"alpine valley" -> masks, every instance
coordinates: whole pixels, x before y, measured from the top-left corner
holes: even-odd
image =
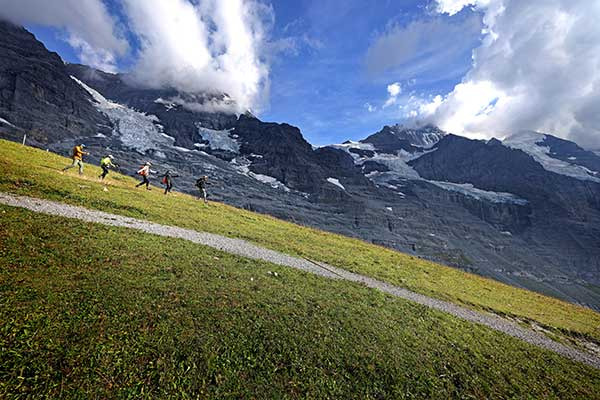
[[[68,156],[74,144],[85,142],[91,154],[86,162],[97,163],[102,155],[113,154],[123,172],[133,174],[142,162],[151,161],[156,171],[176,170],[175,190],[194,192],[193,182],[200,175],[208,175],[213,184],[209,187],[210,199],[368,241],[600,310],[600,156],[573,143],[544,133],[522,131],[502,140],[472,140],[444,132],[430,124],[416,127],[388,126],[362,140],[315,148],[304,139],[299,129],[290,125],[264,122],[249,113],[238,115],[218,111],[211,105],[232,102],[224,93],[180,93],[169,88],[157,89],[140,87],[128,74],[110,74],[81,65],[66,64],[23,28],[0,21],[0,137],[20,142],[26,133],[28,144]]]

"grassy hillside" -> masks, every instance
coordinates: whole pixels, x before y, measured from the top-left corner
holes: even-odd
[[[103,186],[96,179],[100,169],[87,165],[85,176],[80,178],[74,170],[63,175],[58,172],[69,160],[54,154],[0,140],[0,191],[45,198],[157,222],[241,238],[276,250],[332,264],[338,267],[374,277],[421,293],[478,309],[511,316],[524,321],[532,321],[555,332],[600,341],[600,314],[553,298],[517,288],[361,241],[292,224],[277,219],[216,203],[205,206],[191,196],[180,194],[175,197],[165,197],[159,190],[149,191],[134,188],[136,180],[113,172],[108,179],[110,184],[108,192],[102,190]]]
[[[179,239],[163,238],[123,228],[107,227],[0,206],[0,398],[46,397],[79,398],[197,398],[481,398],[600,398],[600,372],[491,330],[349,282],[329,280],[295,270],[233,256]]]

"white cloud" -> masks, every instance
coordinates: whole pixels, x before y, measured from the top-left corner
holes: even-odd
[[[441,104],[433,105],[419,117],[428,116],[431,121],[452,132],[472,137],[502,136],[525,129],[551,133],[574,140],[584,146],[596,148],[600,147],[600,31],[600,2],[585,0],[552,0],[534,1],[487,0],[461,1],[438,0],[438,11],[450,14],[458,12],[465,6],[473,6],[482,13],[486,35],[481,45],[473,51],[473,63],[471,69],[453,91],[445,95]]]
[[[128,48],[128,43],[120,36],[114,20],[109,14],[102,0],[62,0],[58,1],[38,0],[0,0],[0,17],[11,21],[17,24],[33,24],[56,27],[67,31],[67,40],[79,54],[82,60],[95,67],[100,67],[111,71],[115,69],[115,63],[116,55],[124,55]]]
[[[462,67],[461,74],[465,71],[465,63],[469,62],[472,48],[477,44],[480,38],[482,25],[479,16],[471,15],[465,18],[447,18],[439,17],[427,20],[415,20],[405,25],[395,24],[390,25],[382,34],[378,36],[369,48],[366,55],[366,68],[371,77],[378,77],[385,74],[392,75],[395,79],[408,80],[425,73],[437,76],[448,73],[448,69],[452,67],[454,63],[459,63]]]
[[[377,107],[367,102],[364,106],[367,110],[367,111],[371,113],[376,111],[377,109]]]
[[[80,61],[85,64],[106,72],[117,72],[116,63],[116,57],[113,52],[106,49],[92,47],[88,42],[72,33],[67,40],[70,46],[74,48],[78,52]]]
[[[397,82],[396,82],[387,86],[387,90],[391,98],[392,97],[397,97],[401,92],[401,85]]]
[[[384,102],[383,108],[386,108],[396,103],[397,99],[401,92],[401,87],[400,83],[396,82],[392,83],[387,86],[387,91],[389,96],[385,103]]]
[[[489,4],[490,0],[437,0],[437,12],[449,14],[451,16],[459,12],[464,8],[470,6],[474,6],[478,5],[483,6]]]
[[[231,0],[227,1],[207,0],[197,5],[185,0],[124,0],[124,6],[130,21],[130,29],[136,33],[141,41],[142,47],[135,71],[138,82],[154,87],[171,86],[182,91],[213,91],[226,93],[236,101],[237,109],[232,111],[242,112],[249,108],[260,109],[267,96],[269,67],[261,56],[267,39],[267,31],[273,19],[272,8],[251,0]]]
[[[121,0],[123,18],[132,37],[142,45],[135,55],[135,65],[130,76],[134,82],[151,87],[171,87],[187,93],[202,92],[226,93],[234,102],[229,101],[221,105],[207,104],[208,109],[227,109],[232,112],[243,112],[248,109],[258,112],[267,101],[269,86],[269,53],[281,49],[289,48],[290,44],[282,43],[274,46],[268,42],[268,35],[274,20],[273,9],[258,0]],[[0,0],[0,16],[21,24],[38,24],[66,29],[68,33],[67,42],[78,52],[81,62],[105,70],[114,71],[118,58],[126,53],[128,44],[119,33],[117,22],[109,14],[102,0]],[[311,42],[308,36],[303,41],[317,47],[318,42]]]

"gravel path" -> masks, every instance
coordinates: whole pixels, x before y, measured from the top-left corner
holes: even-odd
[[[435,299],[371,278],[334,267],[330,265],[287,255],[279,252],[263,248],[242,240],[229,238],[214,234],[154,223],[150,222],[45,200],[13,195],[0,192],[0,203],[16,207],[21,207],[36,212],[76,219],[113,226],[126,227],[161,236],[179,238],[244,257],[261,260],[298,269],[332,279],[341,279],[361,283],[368,287],[377,289],[397,297],[403,298],[475,323],[481,324],[542,348],[549,350],[566,357],[600,369],[600,359],[591,354],[575,349],[554,341],[540,333],[522,327],[512,322],[490,314],[475,311],[447,302]]]

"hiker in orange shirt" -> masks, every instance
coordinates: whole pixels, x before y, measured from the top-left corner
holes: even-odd
[[[83,156],[85,155],[89,155],[89,153],[84,151],[85,147],[87,147],[83,144],[74,147],[72,151],[72,157],[73,161],[71,165],[67,166],[62,170],[63,172],[67,170],[76,166],[80,167],[79,168],[79,175],[83,175]]]

